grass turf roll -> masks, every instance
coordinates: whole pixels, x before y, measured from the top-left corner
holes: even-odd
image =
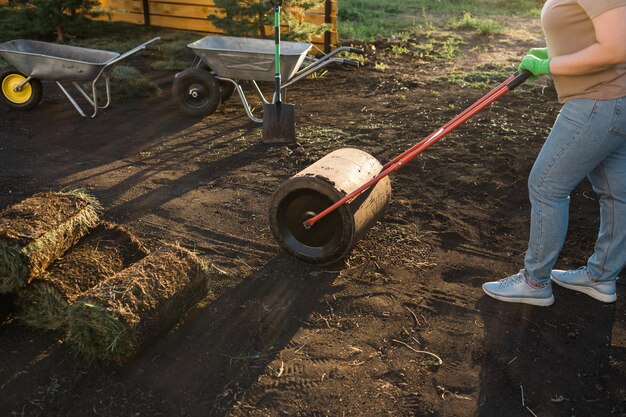
[[[61,257],[51,264],[44,274],[33,279],[31,283],[18,291],[19,319],[29,326],[45,330],[59,330],[64,324],[65,316],[70,303],[86,291],[146,256],[148,252],[144,245],[133,235],[120,226],[108,222],[104,222],[93,229]]]
[[[99,214],[101,207],[95,199],[81,190],[67,192],[52,192],[36,194],[0,212],[0,293],[9,293],[14,292],[26,284],[35,276],[40,274],[100,221]]]
[[[166,245],[84,293],[68,309],[66,320],[67,333],[66,342],[76,351],[90,361],[98,361],[122,363],[134,356],[142,346],[175,323],[206,294],[208,271],[206,264],[195,254],[179,246]]]

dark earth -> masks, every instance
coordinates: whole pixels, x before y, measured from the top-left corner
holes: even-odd
[[[487,416],[593,417],[626,416],[626,311],[623,283],[618,281],[618,302],[606,305],[575,292],[555,287],[555,305],[546,307],[500,303],[483,295],[481,283],[511,275],[521,269],[528,235],[529,207],[526,178],[559,109],[552,84],[544,77],[508,93],[392,176],[392,201],[382,220],[360,240],[345,261],[323,268],[297,262],[281,250],[269,231],[267,213],[272,194],[285,180],[336,148],[353,147],[366,151],[384,163],[442,125],[509,76],[529,47],[542,46],[541,30],[534,19],[508,19],[505,35],[480,36],[472,32],[455,32],[463,41],[454,57],[443,56],[434,41],[451,35],[432,31],[414,35],[413,40],[387,39],[364,45],[369,55],[361,68],[333,66],[326,73],[297,83],[288,91],[287,101],[296,105],[298,144],[270,145],[261,142],[261,127],[248,120],[236,96],[221,105],[216,113],[201,120],[186,118],[175,107],[169,90],[176,71],[150,69],[149,57],[138,56],[130,61],[164,91],[160,97],[117,99],[94,119],[81,118],[53,84],[44,82],[44,102],[29,112],[0,109],[0,210],[37,192],[85,188],[104,206],[106,219],[126,227],[152,249],[164,242],[177,242],[198,252],[219,275],[209,285],[209,295],[171,330],[159,336],[126,365],[88,364],[65,345],[60,334],[35,330],[20,323],[12,296],[0,298],[0,416]],[[572,193],[570,231],[557,266],[570,269],[583,265],[592,252],[598,225],[598,199],[586,181]]]

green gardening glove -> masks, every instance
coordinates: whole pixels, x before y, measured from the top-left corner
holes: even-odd
[[[550,63],[551,59],[547,57],[547,52],[545,53],[538,48],[534,48],[534,52],[532,48],[527,55],[526,55],[520,64],[518,70],[520,72],[524,70],[530,71],[534,76],[530,80],[534,79],[538,76],[550,74]],[[541,57],[534,55],[533,52],[539,54]]]
[[[531,48],[527,54],[532,55],[540,59],[548,59],[548,55],[547,48]]]

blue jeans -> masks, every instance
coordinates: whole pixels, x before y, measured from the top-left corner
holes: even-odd
[[[615,280],[626,263],[626,97],[613,100],[574,99],[565,102],[549,135],[536,160],[528,179],[529,195],[532,206],[529,244],[525,259],[525,274],[530,281],[539,285],[549,282],[550,273],[562,248],[567,231],[570,192],[587,176],[600,200],[600,228],[593,255],[587,261],[588,272],[599,281]]]

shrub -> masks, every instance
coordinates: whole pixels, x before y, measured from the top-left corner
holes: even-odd
[[[268,33],[268,27],[274,27],[274,20],[273,5],[269,2],[254,0],[214,0],[215,5],[221,10],[220,15],[212,15],[207,17],[216,27],[228,35],[246,37],[267,38],[274,32],[270,29]],[[323,0],[294,0],[289,2],[289,8],[281,7],[281,23],[288,26],[288,30],[283,35],[286,39],[296,41],[307,41],[316,36],[320,35],[331,27],[327,24],[317,25],[302,20],[304,12],[320,5]]]
[[[34,12],[35,24],[45,31],[55,31],[57,42],[62,43],[66,42],[66,28],[69,23],[79,21],[97,14],[94,9],[99,5],[99,0],[17,0],[17,3],[27,6],[26,10],[30,9]]]

